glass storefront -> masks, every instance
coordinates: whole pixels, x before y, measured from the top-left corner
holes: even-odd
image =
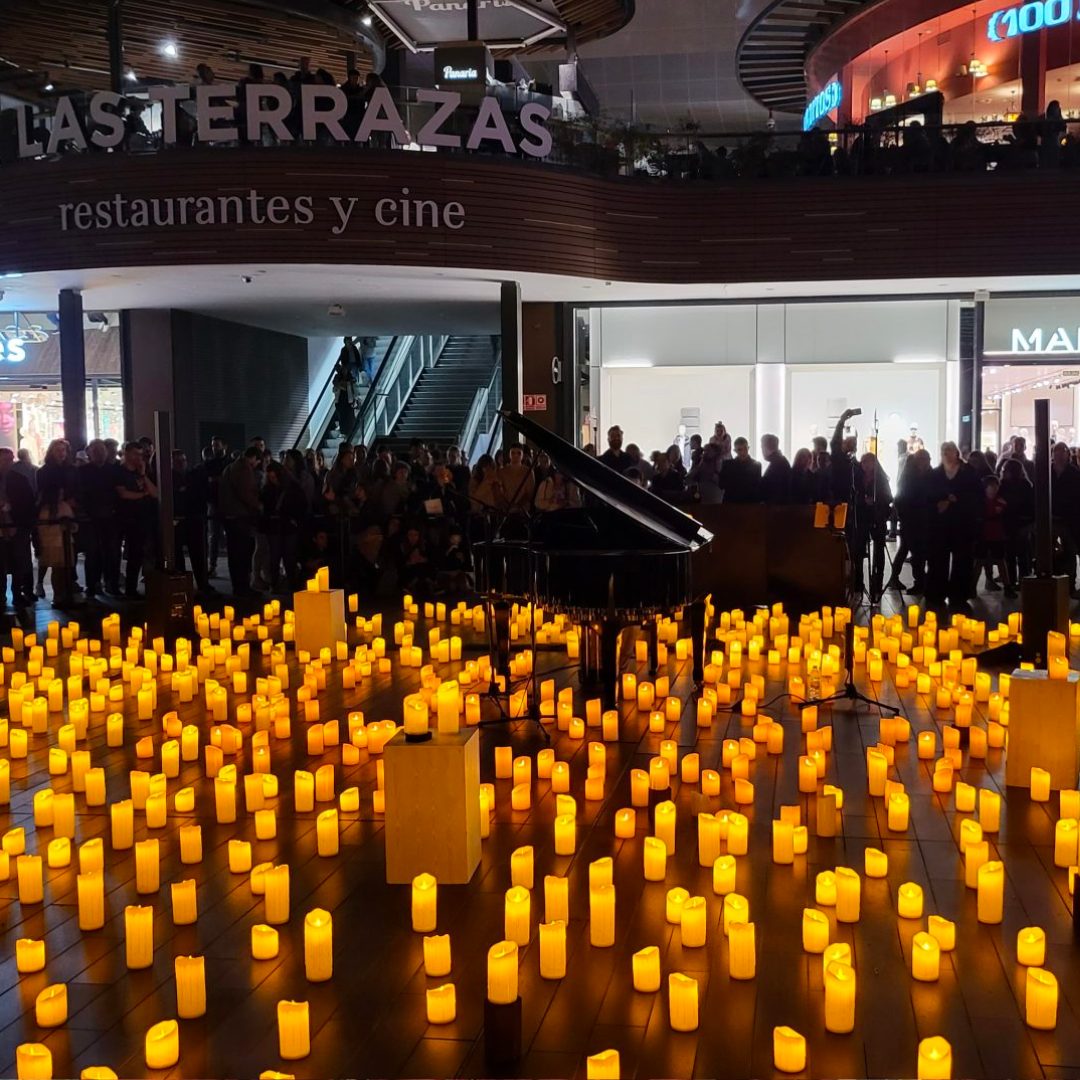
[[[50,442],[65,435],[60,377],[60,350],[59,327],[55,314],[17,312],[0,315],[0,447],[29,450],[34,463],[40,463]],[[88,438],[124,440],[124,421],[119,328],[116,313],[89,313],[84,332],[87,378],[86,401],[86,426]]]

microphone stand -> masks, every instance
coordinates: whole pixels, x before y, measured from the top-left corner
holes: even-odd
[[[829,696],[810,699],[797,703],[800,711],[811,706],[827,705],[840,701],[850,701],[863,704],[878,709],[883,715],[894,716],[900,715],[900,708],[867,696],[857,689],[854,679],[854,619],[852,618],[845,627],[845,683],[839,690]]]

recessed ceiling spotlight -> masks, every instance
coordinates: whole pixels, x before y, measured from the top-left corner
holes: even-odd
[[[179,52],[177,45],[174,41],[167,41],[161,45],[160,51],[163,55],[171,59],[178,58]]]
[[[50,80],[45,83],[43,90],[46,92],[52,92],[54,89],[54,83]]]
[[[138,77],[132,68],[128,68],[124,76],[126,80],[132,82],[136,82]]]
[[[362,24],[366,27],[370,27],[373,21],[372,17],[370,13],[365,13],[361,18]]]

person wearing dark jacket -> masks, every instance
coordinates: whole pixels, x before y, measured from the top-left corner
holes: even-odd
[[[117,527],[117,500],[115,492],[116,464],[109,461],[108,448],[102,440],[94,439],[87,446],[88,462],[77,472],[80,488],[79,501],[83,517],[80,528],[80,543],[85,554],[85,593],[89,600],[99,593],[119,594],[120,554],[121,539]]]
[[[719,483],[724,492],[724,502],[736,504],[760,503],[762,474],[760,463],[750,458],[748,441],[741,436],[733,441],[734,457],[723,461],[719,476]]]
[[[869,553],[871,566],[870,589],[871,602],[875,602],[881,598],[886,557],[885,544],[892,501],[889,479],[874,454],[865,453],[859,461],[861,479],[859,498],[855,506],[857,556],[854,568],[856,589],[861,592],[864,586],[863,564],[865,558]]]
[[[898,590],[902,588],[900,576],[906,559],[910,561],[913,579],[910,593],[921,594],[925,591],[927,558],[928,508],[926,490],[931,461],[929,453],[923,449],[907,456],[898,483],[898,491],[894,501],[898,512],[901,542],[893,562],[893,572],[887,587]]]
[[[930,563],[926,597],[928,607],[940,609],[946,602],[958,608],[966,607],[973,581],[975,539],[979,534],[983,495],[981,487],[974,472],[961,458],[956,443],[949,441],[942,444],[940,465],[930,471],[927,482],[927,497],[929,508],[928,551]]]
[[[178,569],[184,567],[184,554],[186,550],[198,590],[205,594],[212,594],[216,591],[209,585],[206,546],[206,511],[209,495],[209,480],[202,464],[190,469],[186,454],[181,450],[172,450],[172,477],[173,483],[175,555]]]
[[[155,547],[157,521],[156,516],[157,486],[150,474],[146,455],[139,443],[130,442],[125,445],[122,463],[114,474],[114,490],[117,500],[117,515],[124,544],[125,568],[125,597],[137,598],[139,578]]]
[[[767,464],[762,477],[760,489],[761,501],[770,504],[781,504],[790,502],[792,470],[790,463],[780,450],[778,436],[771,434],[764,434],[761,439],[761,447],[763,459]]]
[[[32,601],[32,593],[27,596],[32,578],[31,545],[30,537],[35,517],[35,498],[29,481],[13,468],[15,458],[11,449],[4,448],[0,450],[0,607],[6,602],[6,579],[10,576],[13,607]]]
[[[251,577],[252,561],[255,551],[255,531],[261,508],[256,467],[262,460],[262,452],[252,445],[222,472],[219,488],[219,509],[225,525],[228,565],[233,595],[240,598],[252,596]]]
[[[1020,460],[1007,460],[1003,468],[998,496],[1005,503],[1004,520],[1006,562],[1011,589],[1006,588],[1007,594],[1015,595],[1016,585],[1031,571],[1030,540],[1035,517],[1035,497],[1034,488]]]
[[[813,457],[811,451],[807,448],[800,448],[793,458],[790,488],[790,501],[795,504],[806,505],[817,501],[818,476],[813,470]]]
[[[1068,446],[1063,442],[1056,442],[1051,451],[1051,493],[1052,525],[1055,543],[1055,573],[1065,575],[1068,579],[1070,594],[1076,597],[1076,562],[1080,532],[1080,470],[1072,462]]]
[[[266,466],[266,482],[261,493],[263,512],[262,527],[268,540],[271,589],[276,592],[281,590],[281,568],[284,567],[285,587],[294,590],[300,585],[299,564],[299,532],[307,513],[307,506],[303,491],[299,484],[281,463],[271,462]]]

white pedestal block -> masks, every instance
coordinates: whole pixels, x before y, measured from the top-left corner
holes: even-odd
[[[295,615],[294,637],[296,649],[317,657],[321,649],[326,648],[333,650],[336,642],[346,640],[345,603],[344,590],[332,589],[325,592],[311,592],[306,590],[295,593],[293,610]]]
[[[1029,787],[1031,767],[1039,767],[1050,772],[1052,790],[1076,788],[1080,763],[1080,736],[1078,732],[1078,690],[1080,686],[1080,673],[1070,672],[1067,679],[1050,680],[1045,670],[1015,670],[1010,679],[1008,743],[1006,758],[1006,782],[1008,786]]]
[[[440,884],[465,884],[471,879],[481,859],[479,767],[479,733],[474,727],[453,734],[434,732],[430,741],[408,743],[400,730],[384,748],[386,877],[389,884],[407,884],[420,873],[432,873]]]

